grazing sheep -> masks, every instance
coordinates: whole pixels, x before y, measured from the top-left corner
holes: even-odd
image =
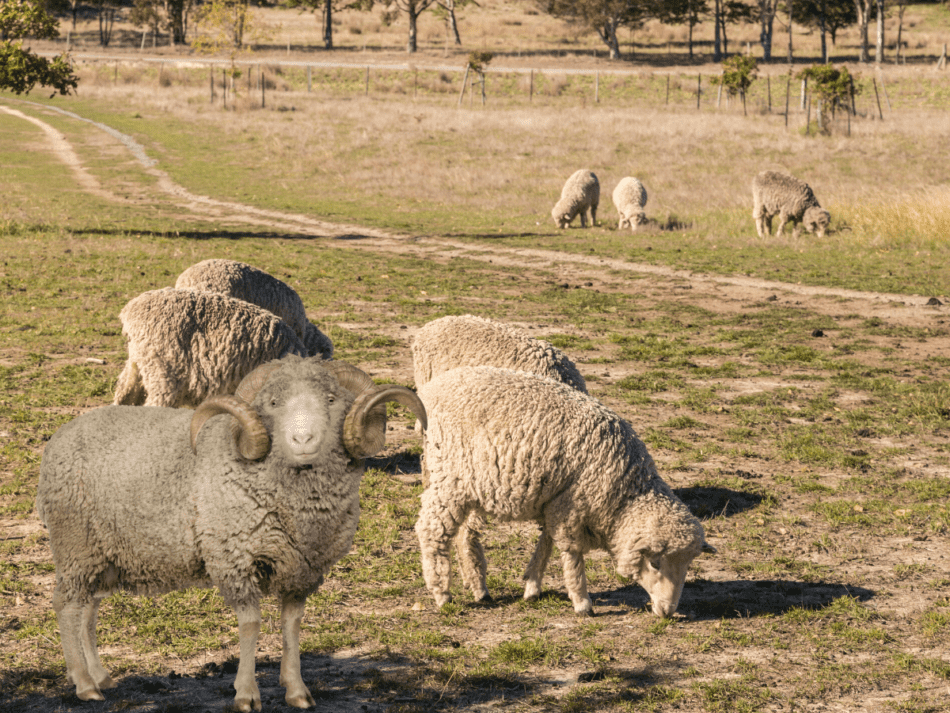
[[[240,384],[235,395],[212,397],[196,410],[108,406],[83,414],[58,430],[44,449],[36,500],[38,512],[47,527],[57,574],[53,602],[59,626],[67,673],[80,700],[103,700],[102,690],[116,685],[99,660],[96,645],[97,610],[102,597],[117,589],[156,594],[194,586],[217,587],[225,601],[234,608],[239,624],[240,660],[235,682],[235,710],[261,710],[261,696],[255,678],[255,653],[260,627],[260,598],[271,594],[281,599],[283,644],[280,678],[288,705],[305,708],[315,703],[300,674],[299,635],[306,597],[318,588],[334,563],[351,549],[359,517],[359,486],[365,458],[377,452],[385,443],[385,401],[400,401],[425,422],[425,409],[412,391],[396,385],[376,386],[368,375],[345,363],[292,357],[260,366]]]
[[[307,319],[304,305],[295,290],[285,283],[264,271],[242,262],[224,259],[208,259],[189,267],[177,279],[175,288],[219,293],[255,304],[275,314],[292,327],[306,347],[309,355],[331,359],[333,355],[333,345],[329,338]]]
[[[605,549],[613,556],[619,574],[635,578],[651,595],[655,615],[670,616],[677,607],[689,565],[698,554],[715,550],[705,543],[703,527],[658,475],[654,462],[629,424],[590,397],[552,380],[529,373],[488,367],[460,367],[436,377],[418,391],[429,417],[424,442],[424,466],[430,484],[422,494],[420,515],[415,527],[421,546],[423,576],[439,607],[450,601],[450,542],[471,513],[512,521],[536,520],[560,550],[566,587],[576,613],[592,614],[592,603],[587,591],[583,554],[592,549]],[[485,556],[479,547],[459,548],[463,578],[477,600],[488,599]],[[538,548],[527,568],[525,598],[538,596],[551,547]]]
[[[646,222],[646,217],[643,210],[648,200],[647,192],[642,184],[638,179],[631,177],[624,177],[616,186],[612,195],[613,202],[619,214],[618,231],[628,226],[634,233],[638,226]]]
[[[596,213],[600,196],[600,190],[598,178],[594,173],[586,169],[580,169],[571,175],[562,188],[561,197],[550,212],[557,226],[562,229],[567,228],[576,215],[580,214],[581,227],[586,227],[586,211],[590,210],[592,228],[596,223]]]
[[[781,236],[786,222],[800,223],[809,232],[815,233],[819,238],[823,236],[830,222],[830,214],[821,208],[810,187],[804,182],[787,174],[771,171],[763,171],[756,175],[752,184],[753,200],[754,204],[753,215],[759,237],[764,237],[770,235],[772,218],[777,215],[780,219],[775,236]]]
[[[412,353],[415,385],[418,389],[438,375],[455,367],[485,365],[531,372],[563,382],[583,393],[587,393],[585,380],[571,360],[562,351],[545,341],[532,338],[510,325],[473,315],[443,317],[427,323],[414,336],[411,349]]]
[[[242,378],[264,362],[290,354],[307,356],[307,349],[290,326],[270,311],[244,301],[215,293],[167,288],[144,293],[129,302],[119,314],[128,343],[129,358],[117,381],[114,405],[177,406],[196,406],[209,396],[232,392]]]

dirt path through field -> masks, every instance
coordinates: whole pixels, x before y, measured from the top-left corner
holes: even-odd
[[[554,270],[567,281],[587,277],[603,278],[625,272],[653,278],[653,282],[671,284],[720,300],[757,300],[781,297],[792,300],[797,296],[808,299],[810,308],[826,314],[840,313],[847,302],[846,312],[897,320],[906,324],[924,324],[932,321],[941,306],[932,304],[930,296],[903,295],[794,284],[740,276],[709,275],[662,266],[541,249],[517,248],[469,243],[436,237],[413,237],[365,227],[330,223],[302,214],[263,209],[240,203],[199,195],[176,183],[134,139],[102,124],[58,108],[21,101],[44,112],[54,112],[90,123],[102,130],[101,141],[125,147],[142,166],[143,172],[157,179],[156,188],[176,211],[186,211],[193,220],[248,225],[281,230],[304,237],[336,239],[339,247],[386,253],[413,254],[431,259],[446,260],[463,257],[508,266]],[[66,137],[48,123],[10,107],[0,106],[6,114],[31,122],[44,131],[48,149],[73,171],[79,186],[92,194],[119,202],[130,202],[103,187],[97,178],[91,175]]]

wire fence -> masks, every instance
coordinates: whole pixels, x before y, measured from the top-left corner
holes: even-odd
[[[744,96],[730,95],[717,81],[720,75],[715,72],[610,69],[538,68],[487,66],[482,76],[470,78],[465,65],[425,65],[259,59],[237,59],[114,56],[80,53],[70,55],[77,64],[91,65],[96,82],[139,84],[154,81],[161,87],[205,84],[211,101],[233,106],[238,99],[262,106],[279,106],[296,93],[354,96],[452,97],[457,106],[507,105],[528,103],[667,107],[685,109],[784,115],[787,126],[792,116],[804,117],[807,131],[817,107],[812,105],[807,85],[791,70],[762,74]],[[944,109],[950,106],[950,80],[945,73],[922,69],[885,78],[887,73],[879,67],[856,68],[852,100],[817,115],[826,118],[832,114],[853,119],[882,120],[897,109]]]

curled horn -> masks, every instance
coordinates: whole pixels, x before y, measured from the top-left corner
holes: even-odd
[[[357,459],[371,456],[381,450],[385,443],[385,420],[381,429],[374,424],[372,417],[377,408],[382,408],[385,415],[385,403],[395,401],[409,408],[422,424],[424,430],[427,425],[425,406],[414,392],[404,386],[390,385],[374,385],[358,395],[345,419],[343,431],[344,446],[349,454]]]
[[[222,413],[228,413],[235,417],[231,429],[241,455],[247,460],[257,460],[266,455],[270,447],[270,439],[256,412],[250,405],[270,374],[281,367],[280,363],[275,361],[261,365],[245,376],[237,387],[234,396],[218,396],[207,399],[197,408],[191,422],[191,444],[194,452],[196,445],[197,435],[208,419]]]
[[[340,385],[358,397],[365,391],[375,389],[376,385],[368,374],[353,365],[337,361],[332,361],[321,364],[336,377]],[[379,403],[369,410],[363,418],[364,440],[377,444],[374,453],[381,449],[385,441],[386,421],[386,408],[384,403]],[[359,459],[367,455],[358,455],[347,446],[347,451]]]
[[[231,426],[241,456],[248,460],[259,460],[270,451],[270,438],[256,411],[245,401],[230,395],[220,395],[205,400],[196,410],[191,422],[191,443],[193,451],[195,450],[198,433],[207,420],[213,416],[223,413],[227,413],[233,416],[235,420]]]

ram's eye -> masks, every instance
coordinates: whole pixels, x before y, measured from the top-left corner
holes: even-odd
[[[277,407],[278,403],[278,401],[276,398],[272,398],[270,402],[271,407]]]
[[[649,566],[653,569],[659,571],[661,568],[661,562],[658,560],[649,560]]]
[[[328,394],[328,403],[332,404],[335,402],[336,398],[334,395],[330,394],[329,396]]]

